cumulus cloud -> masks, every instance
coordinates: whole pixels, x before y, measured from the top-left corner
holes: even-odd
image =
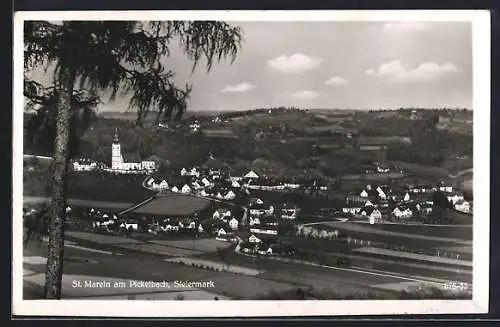
[[[348,85],[350,81],[339,76],[334,76],[326,81],[325,84],[331,86],[339,86]]]
[[[430,28],[429,24],[421,22],[390,22],[392,23],[388,23],[384,24],[382,29],[384,33],[390,34],[390,33],[413,32],[417,32],[426,31],[430,29]]]
[[[236,85],[229,85],[225,87],[222,91],[224,93],[246,92],[255,88],[255,86],[249,83],[245,82],[244,82]]]
[[[319,93],[315,91],[311,90],[300,90],[302,91],[297,91],[290,94],[292,98],[299,100],[310,100],[318,97],[319,95]]]
[[[433,62],[426,62],[421,64],[415,68],[410,68],[406,66],[399,60],[395,60],[381,65],[376,69],[371,68],[365,71],[366,76],[374,77],[386,82],[398,83],[411,82],[430,82],[451,74],[455,74],[459,72],[458,68],[452,64],[448,63],[440,64]]]
[[[296,53],[288,57],[284,55],[268,60],[267,65],[272,69],[281,72],[281,73],[294,74],[305,72],[305,71],[318,68],[324,60],[317,58],[308,56],[300,53]]]

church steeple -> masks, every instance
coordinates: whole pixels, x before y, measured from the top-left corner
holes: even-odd
[[[115,128],[115,132],[113,142],[115,143],[119,143],[118,130],[119,129]]]

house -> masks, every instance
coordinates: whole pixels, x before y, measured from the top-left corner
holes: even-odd
[[[384,199],[384,200],[388,198],[391,192],[391,191],[388,187],[380,186],[376,189],[377,194],[380,199]]]
[[[248,173],[244,175],[244,178],[249,179],[257,179],[260,177],[253,171],[249,171]]]
[[[171,189],[172,192],[179,192],[179,190],[177,186],[173,186]]]
[[[257,217],[250,217],[249,220],[249,226],[260,225],[260,223],[261,223],[259,218]]]
[[[451,186],[444,185],[440,185],[438,188],[439,191],[447,193],[452,193],[453,191],[453,187]]]
[[[193,221],[192,221],[185,227],[188,229],[195,229],[196,227],[196,223]]]
[[[269,244],[265,243],[261,243],[258,248],[258,249],[257,253],[260,255],[271,255],[273,254],[273,250],[271,246]]]
[[[284,219],[294,219],[297,217],[298,209],[294,207],[285,207],[281,209],[281,218]]]
[[[459,200],[461,201],[457,201],[454,205],[454,208],[458,211],[459,211],[466,213],[470,213],[471,209],[470,204],[469,202],[464,200]]]
[[[251,243],[255,244],[257,243],[261,243],[262,241],[261,239],[253,234],[248,238],[248,242]]]
[[[343,209],[342,207],[342,212],[345,213],[349,213],[353,215],[357,214],[361,209],[361,207],[344,207]]]
[[[380,173],[388,173],[390,172],[390,168],[388,166],[382,165],[378,165],[377,163],[377,172]]]
[[[181,176],[185,176],[189,173],[188,172],[186,168],[182,168],[180,172]]]
[[[192,189],[189,185],[186,184],[182,187],[181,192],[184,193],[189,193],[193,190]]]
[[[204,197],[208,197],[209,195],[204,188],[200,193],[200,195]]]
[[[238,221],[236,218],[232,218],[229,222],[229,225],[231,229],[236,230],[238,229],[239,222]]]
[[[236,195],[231,189],[230,191],[228,191],[224,197],[224,199],[228,200],[232,200],[235,199]]]
[[[463,195],[458,193],[454,193],[454,194],[447,196],[448,201],[452,203],[454,205],[459,202],[462,201],[464,201],[464,199]]]
[[[362,190],[362,192],[358,195],[364,198],[368,197],[368,192],[366,190]]]
[[[370,223],[380,222],[382,218],[382,214],[381,213],[378,209],[374,209],[369,215]]]
[[[401,219],[409,218],[413,216],[413,213],[411,209],[407,207],[396,207],[392,212],[396,218],[403,218]]]
[[[264,202],[259,198],[252,198],[251,200],[250,198],[249,204],[252,205],[256,204],[258,205],[262,205]]]
[[[410,201],[410,196],[408,192],[406,193],[405,194],[405,195],[403,199],[403,201],[407,202]]]
[[[221,229],[218,229],[216,233],[218,237],[219,236],[227,235],[227,234],[224,228],[219,228]]]
[[[369,200],[367,200],[365,204],[365,207],[372,206],[374,206],[372,202]]]
[[[214,218],[212,219],[221,219],[226,218],[231,216],[231,212],[230,210],[222,209],[217,209],[214,213],[212,217]]]
[[[202,186],[196,181],[195,180],[192,184],[193,188],[196,189],[200,189]]]
[[[252,205],[250,208],[250,215],[254,216],[258,216],[263,215],[266,211],[266,209],[268,208],[261,204],[262,205]]]
[[[377,209],[373,207],[364,207],[360,209],[359,214],[363,216],[367,216],[371,218],[377,219],[381,219],[381,212]]]
[[[207,187],[211,185],[211,183],[205,176],[201,181],[205,187]]]
[[[160,185],[158,185],[161,190],[165,190],[169,188],[168,182],[164,179],[158,184]]]
[[[237,180],[233,180],[231,185],[233,188],[237,188],[241,187],[241,185]]]
[[[204,231],[204,229],[202,225],[200,223],[198,227],[198,232],[201,233],[205,232]]]
[[[273,235],[278,235],[278,230],[274,229],[268,229],[254,228],[250,228],[250,232],[258,234]]]

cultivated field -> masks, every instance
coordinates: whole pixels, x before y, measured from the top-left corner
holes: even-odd
[[[416,225],[394,224],[379,224],[375,225],[372,225],[369,227],[390,232],[400,232],[415,235],[420,235],[450,238],[468,240],[472,240],[472,226],[434,226]]]
[[[207,239],[183,240],[155,240],[150,242],[152,243],[172,247],[184,249],[193,250],[201,252],[214,252],[220,249],[224,249],[229,247],[232,243],[205,238]]]
[[[422,246],[428,246],[430,242],[435,243],[467,245],[472,246],[472,240],[466,240],[457,238],[445,237],[430,236],[408,232],[385,230],[375,227],[371,225],[354,223],[336,222],[323,223],[325,226],[338,229],[339,231],[351,232],[360,233],[366,235],[379,235],[383,237],[380,240],[390,241],[388,239],[415,240],[421,241]]]
[[[141,206],[126,213],[137,214],[165,216],[165,215],[180,216],[188,215],[206,208],[210,205],[211,201],[206,199],[188,195],[175,193],[169,193],[156,196],[155,198]]]
[[[162,245],[149,243],[129,243],[125,244],[115,244],[115,247],[128,250],[133,250],[153,254],[161,255],[171,257],[184,257],[196,255],[202,253],[201,251],[190,250],[181,248],[174,247],[170,247]]]
[[[434,256],[420,254],[410,253],[385,249],[376,248],[372,247],[362,247],[364,248],[355,249],[354,251],[362,253],[375,254],[396,258],[400,258],[413,259],[421,261],[426,261],[436,263],[455,265],[461,266],[472,267],[472,261],[468,261],[456,259],[446,258]]]

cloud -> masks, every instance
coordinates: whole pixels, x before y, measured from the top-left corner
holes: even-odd
[[[241,83],[236,85],[229,85],[225,87],[222,91],[222,93],[229,93],[242,92],[246,92],[251,90],[255,88],[255,86],[246,82]]]
[[[381,65],[376,69],[371,68],[365,71],[366,76],[377,78],[383,81],[391,83],[423,82],[429,82],[437,80],[445,76],[458,73],[459,71],[457,67],[450,63],[438,64],[434,62],[428,62],[420,64],[418,67],[411,69],[404,65],[401,61],[395,60]]]
[[[350,83],[349,80],[343,78],[339,76],[334,76],[326,81],[325,84],[331,86],[342,86],[347,85]]]
[[[324,60],[317,58],[308,56],[300,53],[296,53],[288,57],[284,55],[275,58],[267,61],[268,67],[274,70],[278,71],[282,73],[292,74],[296,74],[304,72],[308,70],[315,69],[319,67]]]
[[[429,24],[424,23],[420,22],[394,22],[390,23],[387,23],[383,25],[382,31],[387,34],[395,33],[414,32],[428,31],[430,28]]]
[[[298,100],[310,100],[318,97],[319,95],[319,93],[315,91],[309,90],[302,90],[300,91],[294,92],[290,94],[291,97]]]

